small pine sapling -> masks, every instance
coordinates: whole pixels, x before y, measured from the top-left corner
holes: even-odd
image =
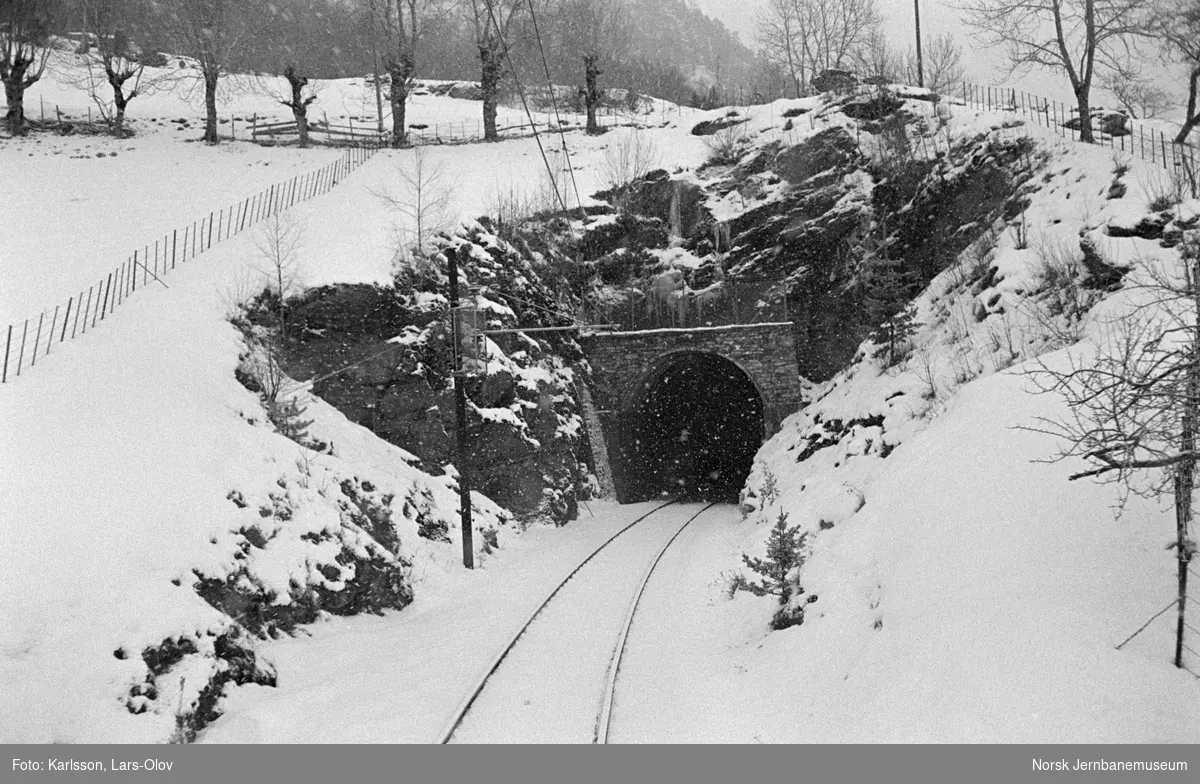
[[[891,367],[903,358],[901,349],[916,330],[915,313],[909,302],[914,288],[914,275],[905,269],[903,261],[891,258],[888,249],[890,237],[876,242],[864,260],[865,268],[862,280],[864,314],[868,323],[875,327],[871,337],[880,348],[879,353],[886,358],[886,366]]]
[[[793,587],[788,575],[804,564],[803,550],[808,536],[807,532],[801,533],[798,526],[787,526],[788,514],[781,510],[768,539],[766,558],[753,558],[743,554],[743,563],[762,578],[757,581],[746,581],[746,589],[757,596],[772,595],[779,597],[781,605],[786,605],[791,597]]]
[[[280,434],[300,444],[304,445],[308,438],[307,428],[312,424],[313,420],[302,418],[307,408],[300,400],[298,395],[290,399],[265,400],[269,418]]]

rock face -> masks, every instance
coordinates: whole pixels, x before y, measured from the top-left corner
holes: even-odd
[[[782,279],[796,331],[797,360],[802,375],[814,380],[826,379],[843,367],[874,328],[863,310],[861,278],[869,244],[883,245],[912,278],[914,291],[951,263],[999,217],[1011,218],[1018,209],[1016,193],[1033,168],[1029,141],[1006,142],[984,137],[960,140],[947,151],[943,140],[937,154],[918,154],[916,139],[930,133],[923,115],[886,90],[865,90],[845,98],[829,97],[826,108],[812,111],[827,118],[828,127],[789,147],[775,141],[759,144],[731,164],[702,168],[703,180],[680,185],[661,171],[626,189],[621,224],[633,227],[640,221],[666,222],[675,188],[685,248],[696,262],[682,269],[688,288],[698,291],[716,281],[761,278]],[[592,256],[608,302],[626,296],[623,291],[642,290],[666,272],[661,236],[648,232],[616,231],[611,223],[596,228],[588,237],[604,237],[604,256]],[[718,230],[722,254],[714,254],[714,204],[722,204],[729,217]]]
[[[442,269],[431,266],[399,274],[395,287],[341,286],[319,289],[290,304],[289,317],[297,338],[289,353],[290,370],[297,378],[322,375],[358,362],[353,368],[317,383],[313,390],[356,422],[419,457],[423,469],[437,473],[454,460],[455,412],[451,380],[450,337],[447,330],[447,279]],[[458,468],[466,473],[472,486],[525,520],[543,519],[561,523],[575,517],[579,495],[587,491],[587,441],[574,393],[575,365],[583,354],[571,338],[562,336],[538,340],[519,333],[493,336],[485,375],[466,380],[468,399],[466,441],[472,461]],[[455,238],[463,283],[480,285],[489,328],[536,327],[569,323],[536,263],[478,225],[465,236]]]

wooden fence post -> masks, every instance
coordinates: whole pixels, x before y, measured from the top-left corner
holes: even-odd
[[[40,336],[42,331],[42,327],[44,319],[44,310],[40,316],[31,359],[31,367],[35,367],[37,353],[40,346]]]
[[[172,271],[176,265],[177,235],[177,229],[172,231]]]
[[[60,305],[56,305],[51,324],[48,334],[48,338],[46,352],[45,352],[47,356],[50,352],[50,348],[53,341],[53,336],[56,326],[58,313],[61,306]]]
[[[74,297],[71,297],[68,302],[68,306],[64,316],[64,321],[60,337],[60,343],[65,341],[67,325],[70,319]]]
[[[94,285],[90,287],[89,286],[87,303],[83,319],[83,327],[81,334],[85,334],[88,327],[87,321],[91,312],[90,304],[91,305],[93,291],[95,287]]]
[[[17,371],[16,375],[19,376],[21,371],[28,329],[28,319],[26,319],[24,325],[22,335],[21,346],[18,359]]]
[[[136,269],[138,262],[138,252],[135,250],[132,263],[133,269],[135,273],[132,277],[132,288],[129,292],[136,291]]]
[[[105,311],[107,310],[112,282],[113,272],[110,272],[107,277],[107,285],[105,289],[103,306],[98,309],[99,320],[103,320],[105,316]],[[93,319],[93,328],[96,324],[96,317],[94,314]]]
[[[7,383],[7,373],[11,344],[13,326],[10,324],[7,330],[7,335],[5,353],[2,374],[0,374],[0,383]]]

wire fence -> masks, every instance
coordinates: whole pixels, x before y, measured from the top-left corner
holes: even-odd
[[[338,159],[319,169],[273,185],[259,193],[170,232],[137,250],[125,261],[78,293],[33,317],[7,325],[0,334],[3,345],[3,364],[0,368],[0,384],[7,383],[33,368],[50,354],[53,347],[95,329],[140,289],[157,283],[166,287],[163,279],[180,265],[203,254],[215,244],[234,236],[295,205],[328,192],[375,153],[379,145],[362,145],[349,148]]]
[[[1194,146],[1176,141],[1161,130],[1133,124],[1130,119],[1118,112],[1093,113],[1090,122],[1096,144],[1112,148],[1161,166],[1195,197],[1200,197],[1200,155]],[[961,97],[966,105],[989,111],[1012,113],[1053,131],[1065,139],[1081,141],[1081,121],[1076,107],[1013,88],[986,86],[963,82]]]
[[[380,130],[379,120],[373,116],[366,116],[356,123],[353,118],[346,118],[344,122],[331,122],[326,118],[311,122],[308,126],[310,140],[327,145],[358,144],[387,145],[391,140],[391,115],[384,115],[384,130]],[[469,120],[462,119],[409,124],[406,136],[410,145],[433,145],[475,143],[486,140],[482,119]],[[573,114],[564,114],[559,121],[546,112],[535,112],[533,121],[497,126],[497,134],[502,139],[531,137],[534,132],[551,133],[580,130],[585,126],[583,119]],[[296,120],[269,122],[260,122],[253,117],[248,138],[257,143],[294,143],[300,135]],[[646,112],[632,112],[612,110],[597,113],[597,125],[607,129],[647,122],[678,114],[673,107],[669,110],[657,106]],[[679,109],[678,117],[695,110]]]

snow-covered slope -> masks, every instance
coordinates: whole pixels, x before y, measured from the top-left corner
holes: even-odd
[[[1146,191],[1160,174],[1138,161],[1125,176],[1116,176],[1112,152],[1040,140],[1053,153],[1030,193],[1024,217],[1029,247],[1019,247],[1017,228],[1004,227],[935,279],[917,301],[917,329],[909,358],[886,370],[867,345],[852,366],[813,390],[810,404],[761,449],[746,492],[745,550],[759,550],[779,509],[812,534],[801,583],[816,598],[802,626],[774,633],[739,662],[750,671],[741,707],[752,726],[771,726],[764,741],[1194,742],[1200,733],[1200,681],[1172,665],[1174,624],[1165,615],[1119,651],[1114,648],[1175,597],[1174,518],[1172,504],[1133,497],[1116,520],[1119,488],[1067,480],[1080,463],[1047,463],[1060,446],[1050,437],[1026,429],[1066,412],[1059,396],[1038,393],[1033,374],[1041,367],[1065,369],[1069,353],[1086,357],[1106,335],[1105,324],[1129,311],[1129,293],[1112,294],[1079,321],[1061,313],[1062,293],[1047,285],[1046,259],[1066,247],[1077,279],[1087,286],[1079,249],[1080,236],[1091,238],[1112,265],[1140,270],[1178,254],[1153,240],[1107,236],[1106,225],[1129,226],[1148,210]],[[1187,201],[1173,211],[1185,221],[1195,215],[1200,203]],[[795,724],[764,721],[785,705]],[[1128,185],[1125,197],[1109,198],[1114,178]],[[1104,294],[1080,288],[1072,294],[1094,303]]]
[[[1114,522],[1112,489],[1065,481],[1071,467],[1032,462],[1054,453],[1053,441],[1017,428],[1058,411],[1054,397],[1032,394],[1023,371],[1034,354],[1051,364],[1088,347],[1053,348],[1070,324],[1038,317],[1038,257],[999,231],[994,249],[939,276],[921,298],[911,358],[886,372],[866,355],[825,385],[761,452],[745,498],[749,516],[724,538],[729,552],[704,555],[715,571],[686,605],[712,624],[692,626],[718,658],[687,688],[675,688],[678,740],[1193,741],[1200,731],[1195,678],[1168,665],[1168,627],[1160,621],[1119,652],[1112,648],[1173,597],[1169,509],[1138,499]],[[230,636],[238,617],[201,599],[195,589],[219,580],[274,595],[279,609],[319,590],[335,593],[355,578],[344,553],[405,575],[418,597],[461,584],[453,480],[423,475],[402,451],[381,442],[316,399],[308,402],[312,434],[332,448],[306,450],[267,426],[261,402],[234,379],[246,342],[227,319],[231,294],[258,280],[259,255],[248,232],[216,247],[170,280],[171,290],[145,290],[99,329],[62,346],[16,383],[0,385],[0,616],[0,702],[0,739],[11,741],[162,741],[177,731],[175,715],[193,709],[216,674],[263,683],[279,675],[270,642]],[[210,150],[182,141],[189,134],[139,120],[139,112],[196,116],[178,96],[132,108],[132,140],[38,138],[0,142],[0,168],[36,185],[0,191],[4,227],[1,315],[19,319],[53,303],[145,241],[293,172],[318,168],[330,152],[259,148],[240,142]],[[396,216],[378,196],[412,160],[412,151],[382,152],[331,192],[293,210],[305,232],[299,253],[304,283],[388,281]],[[1077,240],[1080,229],[1133,220],[1143,211],[1151,168],[1134,162],[1126,197],[1107,201],[1113,166],[1110,152],[1042,139],[1052,156],[1026,213],[1031,238]],[[740,551],[760,552],[776,507],[813,532],[802,583],[816,599],[801,626],[768,633],[772,599],[724,598],[720,570],[738,568]],[[493,145],[444,147],[428,152],[455,177],[454,218],[486,212],[500,188],[541,178],[537,144],[524,138]],[[698,167],[710,151],[689,129],[719,112],[674,119],[648,130],[664,167]],[[605,155],[629,130],[598,137],[567,136],[582,199],[606,183]],[[394,636],[389,617],[333,623],[317,635],[322,652]],[[792,142],[820,130],[803,118],[784,131],[783,103],[746,110],[753,139]],[[445,649],[410,644],[404,650],[416,672],[455,676],[467,668]],[[385,739],[391,693],[361,690],[362,738]],[[1170,254],[1149,240],[1104,238],[1108,255],[1120,263]],[[950,130],[957,138],[995,130],[1005,119],[958,108]],[[497,527],[501,548],[513,542],[504,512],[481,499],[480,527]],[[1089,313],[1079,334],[1095,338],[1100,315],[1121,312],[1118,293]],[[47,100],[87,102],[60,82],[46,81]],[[307,660],[300,638],[286,642],[278,666]],[[452,121],[462,108],[431,97],[423,109]],[[391,539],[360,505],[391,510]],[[223,737],[274,737],[248,721]],[[762,504],[768,470],[781,494]],[[543,584],[517,576],[506,590]],[[582,539],[551,544],[574,554]],[[432,615],[404,626],[419,631]]]
[[[0,536],[4,551],[0,588],[0,702],[11,708],[0,717],[0,739],[11,742],[151,742],[188,736],[176,717],[207,713],[225,682],[271,682],[277,674],[268,643],[256,638],[304,621],[323,607],[339,613],[403,605],[415,594],[440,593],[446,577],[462,573],[454,476],[434,478],[416,469],[413,458],[351,422],[320,400],[305,395],[310,437],[328,446],[314,452],[282,436],[269,424],[260,399],[236,381],[235,372],[249,347],[227,317],[265,283],[258,235],[248,230],[175,271],[168,286],[145,289],[88,334],[60,344],[0,390]],[[188,141],[197,134],[149,117],[195,117],[198,109],[178,94],[160,94],[131,105],[129,140],[42,134],[0,141],[0,171],[29,188],[4,188],[0,210],[6,217],[0,249],[0,313],[5,320],[33,315],[115,265],[143,243],[299,172],[315,170],[338,154],[327,149],[263,148],[240,140],[211,148]],[[380,194],[397,188],[400,170],[411,168],[414,150],[386,150],[322,197],[296,206],[288,215],[302,230],[297,252],[301,285],[391,281],[396,233],[411,229]],[[537,143],[527,137],[495,144],[429,148],[426,161],[447,171],[450,222],[485,214],[501,193],[544,191]],[[583,197],[598,188],[600,161],[617,132],[603,140],[568,136]],[[510,515],[476,494],[476,547],[486,546],[482,530],[494,528],[500,548],[514,541]],[[81,114],[88,100],[55,72],[36,87],[27,105],[36,108],[39,92]],[[429,96],[414,101],[428,119],[451,122],[479,104]],[[699,141],[664,148],[663,163],[693,165],[704,157]],[[240,96],[238,113],[271,106],[271,96]],[[361,84],[333,84],[324,96],[355,92]],[[239,596],[262,600],[239,609]],[[247,617],[264,606],[270,618]]]

